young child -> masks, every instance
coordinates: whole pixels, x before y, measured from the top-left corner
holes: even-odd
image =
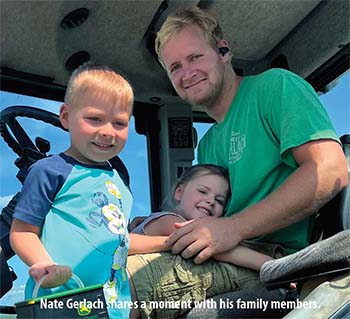
[[[131,280],[133,298],[140,302],[161,301],[171,301],[185,304],[194,300],[202,300],[211,296],[228,291],[240,289],[244,287],[254,286],[256,276],[250,276],[251,272],[247,268],[258,271],[265,262],[273,258],[241,245],[234,249],[214,256],[217,261],[222,261],[242,267],[233,267],[227,264],[210,261],[200,265],[196,265],[190,260],[186,260],[178,256],[170,254],[154,254],[130,256],[128,262],[128,269]],[[186,171],[175,186],[171,196],[167,200],[165,204],[166,211],[152,214],[148,217],[137,227],[131,232],[129,255],[167,250],[164,241],[167,237],[158,237],[170,235],[176,228],[173,224],[207,216],[219,217],[223,215],[225,204],[229,196],[228,171],[222,167],[209,164],[194,165]],[[139,307],[142,318],[153,317],[157,311],[158,318],[166,315],[169,318],[181,315],[181,309],[155,309],[149,306],[144,308]],[[240,282],[236,279],[237,274],[242,275],[244,271],[246,274]],[[142,235],[157,236],[154,242]],[[138,315],[133,313],[133,318]]]
[[[117,155],[124,147],[128,134],[128,127],[133,105],[133,92],[129,83],[121,76],[107,67],[84,64],[73,73],[68,84],[64,102],[60,110],[60,120],[64,128],[70,131],[70,147],[64,152],[41,160],[32,165],[26,178],[15,212],[10,234],[11,246],[17,254],[29,267],[30,277],[26,286],[26,298],[30,298],[36,281],[47,275],[38,294],[45,295],[78,287],[71,277],[73,272],[86,286],[105,283],[104,290],[107,302],[130,302],[129,286],[126,274],[126,262],[129,243],[127,225],[132,203],[132,194],[117,172],[108,161]],[[112,318],[127,318],[129,313],[128,307],[111,306],[109,313]]]

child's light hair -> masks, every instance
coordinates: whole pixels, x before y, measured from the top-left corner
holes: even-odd
[[[187,183],[193,180],[198,177],[208,175],[216,175],[222,177],[227,183],[229,186],[229,174],[227,169],[221,166],[216,165],[212,164],[197,164],[187,169],[182,175],[177,182],[173,187],[171,192],[166,198],[162,206],[162,211],[170,211],[177,212],[177,207],[179,203],[176,201],[174,197],[176,189],[180,186],[184,186],[185,187]],[[229,187],[227,198],[230,196],[230,189]]]
[[[209,13],[204,11],[197,7],[190,9],[186,9],[178,11],[168,16],[157,35],[155,42],[155,49],[159,60],[161,64],[165,67],[163,61],[162,61],[160,52],[165,43],[173,36],[182,31],[185,27],[193,25],[197,25],[210,46],[216,48],[219,41],[223,39],[223,33],[221,28],[216,18]]]
[[[131,116],[133,108],[134,96],[132,88],[128,81],[126,80],[118,73],[106,66],[95,65],[89,62],[82,65],[74,71],[70,78],[67,88],[64,101],[68,105],[74,105],[81,96],[87,93],[102,99],[108,99],[112,105],[116,105],[122,111],[127,111]]]

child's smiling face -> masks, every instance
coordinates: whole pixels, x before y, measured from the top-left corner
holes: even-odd
[[[118,154],[124,148],[128,134],[128,126],[130,118],[130,112],[124,111],[125,107],[119,107],[113,103],[109,98],[103,98],[94,94],[86,93],[81,95],[75,101],[74,105],[62,105],[60,113],[60,118],[63,126],[70,131],[71,145],[66,153],[82,163],[89,164],[104,163]]]
[[[227,181],[221,176],[206,173],[206,174],[197,176],[184,185],[180,185],[175,189],[174,197],[179,203],[176,210],[181,213],[183,217],[188,220],[206,216],[214,216],[218,217],[222,215],[228,194],[229,187]]]

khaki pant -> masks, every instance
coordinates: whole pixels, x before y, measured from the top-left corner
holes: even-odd
[[[138,309],[142,318],[175,318],[180,316],[193,306],[194,301],[200,301],[213,296],[227,292],[253,287],[263,287],[259,279],[259,273],[255,271],[230,264],[213,260],[209,260],[202,264],[198,265],[194,264],[191,259],[187,260],[178,255],[174,255],[168,252],[163,253],[157,253],[129,256],[128,259],[127,269],[134,285],[138,301]],[[269,245],[252,242],[245,242],[244,245],[272,256],[279,257],[283,255],[281,252],[277,252],[277,245]]]

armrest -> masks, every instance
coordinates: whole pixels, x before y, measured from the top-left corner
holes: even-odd
[[[350,230],[345,230],[324,240],[315,243],[298,252],[279,259],[266,262],[262,267],[260,271],[260,278],[262,282],[266,287],[271,288],[283,287],[287,284],[323,275],[341,272],[350,270]]]

